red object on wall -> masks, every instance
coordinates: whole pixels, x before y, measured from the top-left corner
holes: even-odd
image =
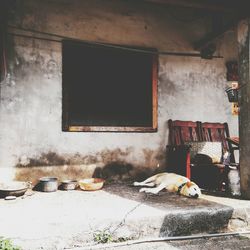
[[[227,81],[238,81],[239,77],[238,70],[238,63],[235,61],[230,61],[226,63],[227,71]]]

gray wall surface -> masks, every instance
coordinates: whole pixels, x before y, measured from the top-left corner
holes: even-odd
[[[0,128],[0,170],[2,174],[14,176],[14,167],[26,166],[25,171],[31,167],[60,165],[68,173],[72,170],[71,166],[85,166],[83,174],[87,167],[90,174],[94,171],[95,166],[104,166],[113,162],[118,162],[122,164],[130,164],[137,169],[154,169],[158,166],[165,168],[165,147],[168,141],[167,119],[219,122],[228,122],[232,136],[238,134],[238,116],[231,116],[231,106],[224,91],[227,85],[225,64],[227,60],[237,59],[237,52],[236,41],[234,32],[228,32],[217,40],[217,52],[225,58],[221,59],[206,60],[192,57],[159,56],[158,107],[158,133],[92,133],[88,132],[76,133],[62,132],[62,66],[61,43],[9,36],[8,55],[9,74],[6,80],[1,83]],[[202,37],[210,28],[209,24],[210,17],[206,15],[177,9],[147,4],[139,4],[123,1],[78,0],[66,1],[37,1],[26,0],[18,1],[9,24],[17,26],[89,41],[104,42],[118,44],[154,47],[161,51],[193,52],[192,43]]]

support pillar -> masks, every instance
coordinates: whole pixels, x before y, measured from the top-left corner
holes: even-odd
[[[239,105],[240,109],[239,116],[239,128],[240,150],[240,174],[241,192],[243,197],[250,200],[250,38],[249,34],[250,30],[250,18],[248,18],[243,20],[238,23],[237,32],[238,47],[239,57],[239,88],[240,86],[239,95]]]

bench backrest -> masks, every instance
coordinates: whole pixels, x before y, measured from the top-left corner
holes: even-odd
[[[234,154],[233,149],[230,143],[225,139],[230,137],[228,125],[227,123],[218,123],[202,122],[198,121],[196,122],[190,121],[186,121],[174,120],[176,121],[168,120],[169,128],[169,145],[182,145],[186,142],[202,141],[221,142],[222,146],[223,152],[229,151],[231,154],[231,161],[234,162]]]
[[[183,145],[185,141],[186,142],[200,141],[202,140],[201,135],[200,126],[199,122],[185,121],[176,120],[174,121],[170,120],[168,121],[169,131],[169,144],[172,145]]]
[[[224,152],[227,151],[229,151],[229,146],[227,141],[226,138],[230,137],[227,123],[212,123],[204,122],[206,123],[201,123],[202,139],[202,141],[221,142],[222,142],[222,147]]]

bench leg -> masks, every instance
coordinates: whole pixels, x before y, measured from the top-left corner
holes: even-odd
[[[186,177],[189,179],[191,179],[191,165],[190,152],[187,153],[186,166]]]

